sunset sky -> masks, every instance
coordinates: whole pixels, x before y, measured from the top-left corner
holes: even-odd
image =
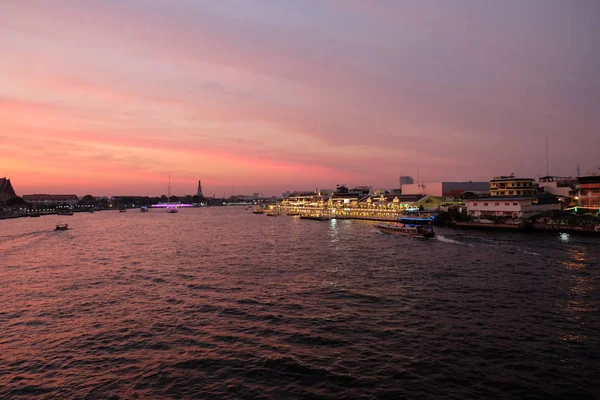
[[[198,179],[202,179],[206,194],[252,193],[279,194],[284,190],[330,188],[338,184],[397,187],[399,174],[419,176],[421,180],[489,180],[493,175],[514,173],[531,178],[546,173],[546,135],[550,143],[550,174],[575,175],[578,163],[583,170],[600,167],[600,1],[594,0],[172,0],[4,0],[0,5],[0,177],[9,176],[18,194],[63,193],[106,195],[159,195],[165,193],[170,172],[174,194],[194,194]]]

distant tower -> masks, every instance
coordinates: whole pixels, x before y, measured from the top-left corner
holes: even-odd
[[[197,196],[199,197],[203,197],[203,195],[201,181],[200,179],[198,182]]]

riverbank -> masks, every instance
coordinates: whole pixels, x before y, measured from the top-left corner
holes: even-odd
[[[434,217],[434,225],[459,229],[474,229],[492,231],[537,232],[545,232],[552,231],[560,233],[580,234],[600,236],[600,223],[591,222],[589,217],[570,216],[569,223],[563,221],[559,222],[548,217],[537,220],[518,220],[513,223],[505,222],[494,222],[490,221],[482,222],[452,219],[457,215],[441,212],[424,210],[411,212],[405,212],[393,210],[363,209],[307,209],[302,210],[282,208],[270,211],[282,216],[291,213],[299,215],[304,219],[323,220],[337,219],[342,220],[364,220],[378,222],[395,222],[400,218],[408,216],[429,217]]]
[[[90,209],[74,209],[72,210],[59,210],[38,212],[34,210],[29,210],[24,212],[10,213],[0,213],[0,220],[6,219],[23,218],[32,218],[45,216],[50,215],[62,215],[69,216],[78,213],[89,213],[113,210],[111,209],[95,209],[90,211]],[[64,214],[66,213],[72,213],[70,214]]]
[[[496,231],[533,232],[551,232],[575,234],[598,236],[600,237],[600,225],[567,225],[561,224],[531,223],[510,224],[502,223],[485,223],[458,221],[451,221],[440,226],[459,229],[472,229],[492,231]]]

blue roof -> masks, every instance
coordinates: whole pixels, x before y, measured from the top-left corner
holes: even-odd
[[[434,217],[432,215],[431,217],[425,218],[407,217],[399,217],[398,220],[415,221],[433,221],[434,219]]]

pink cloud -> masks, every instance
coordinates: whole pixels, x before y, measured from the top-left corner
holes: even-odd
[[[0,43],[6,62],[0,68],[0,128],[11,141],[23,137],[47,138],[47,146],[56,146],[54,156],[35,160],[22,150],[18,157],[43,165],[69,160],[93,170],[102,165],[108,175],[127,169],[131,180],[151,179],[170,169],[191,180],[197,173],[189,164],[194,158],[213,161],[213,171],[200,171],[213,184],[242,185],[253,179],[264,187],[288,188],[297,185],[355,180],[393,187],[400,171],[421,169],[421,174],[432,179],[471,179],[483,170],[489,175],[511,164],[533,174],[544,157],[534,152],[539,139],[549,134],[564,151],[558,164],[564,169],[580,155],[587,163],[596,158],[590,151],[597,122],[594,76],[585,65],[597,63],[592,55],[584,66],[577,58],[589,43],[576,29],[566,29],[559,8],[548,7],[532,16],[526,7],[474,4],[466,8],[427,5],[421,2],[345,2],[329,0],[330,12],[340,11],[329,21],[307,2],[304,8],[314,30],[305,25],[211,13],[208,8],[130,2],[13,2],[5,7],[0,24],[4,38]],[[79,143],[79,149],[60,148],[65,143]],[[516,10],[523,12],[501,19]]]

